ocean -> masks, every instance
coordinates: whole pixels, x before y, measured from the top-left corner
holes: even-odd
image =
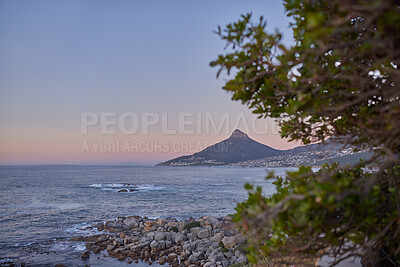
[[[80,258],[81,253],[85,248],[85,243],[67,241],[71,236],[96,234],[95,230],[85,229],[86,227],[98,222],[114,219],[119,216],[135,215],[151,217],[173,217],[179,219],[198,218],[204,215],[222,217],[233,213],[237,203],[246,199],[247,193],[243,186],[246,182],[261,186],[266,194],[273,194],[275,190],[271,180],[264,180],[268,170],[264,168],[217,167],[163,167],[128,165],[44,165],[42,166],[0,166],[0,264],[9,261],[19,264],[23,262],[28,266],[53,266],[60,263],[69,266],[132,266],[125,262],[120,262],[105,255],[92,255],[87,261]],[[288,168],[273,168],[276,174],[284,176]],[[144,262],[135,266],[147,266]]]

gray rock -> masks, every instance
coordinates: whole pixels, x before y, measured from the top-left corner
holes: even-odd
[[[210,225],[206,225],[205,224],[204,229],[210,230],[209,231],[211,234],[213,230],[213,227]]]
[[[165,238],[165,234],[163,232],[159,232],[155,234],[154,239],[158,241],[164,240]]]
[[[215,267],[215,264],[211,262],[207,262],[202,266],[205,267]]]
[[[247,257],[242,254],[241,256],[240,254],[240,258],[239,256],[235,262],[236,263],[243,263],[247,262]]]
[[[216,255],[222,251],[223,250],[219,247],[218,247],[212,251],[213,252],[211,253]]]
[[[172,242],[167,240],[166,242],[165,240],[165,244],[166,248],[168,248],[172,247]]]
[[[145,241],[138,244],[138,246],[140,246],[142,248],[149,246],[151,242],[149,241]]]
[[[133,217],[129,217],[125,219],[124,218],[123,222],[127,227],[131,228],[135,228],[139,227],[139,223],[137,219]]]
[[[153,249],[159,248],[159,243],[155,240],[154,240],[150,243],[150,247]]]
[[[226,260],[226,259],[222,261],[222,265],[225,267],[229,266],[230,265],[229,260]]]
[[[120,238],[116,238],[113,242],[114,247],[115,246],[118,246],[123,245],[124,241],[124,240]]]
[[[241,254],[239,250],[236,250],[234,254],[236,257],[240,257]]]
[[[192,254],[188,259],[191,263],[196,263],[198,260],[199,259]]]
[[[183,243],[182,249],[185,250],[190,250],[190,243],[185,243],[184,245]]]
[[[192,253],[193,256],[197,258],[201,258],[202,257],[202,253],[200,252],[196,252]]]
[[[171,261],[172,261],[178,258],[178,255],[175,253],[170,253],[168,256],[168,260]]]
[[[162,240],[157,242],[159,243],[159,245],[161,249],[165,249],[166,247],[166,241]]]
[[[219,258],[215,255],[211,254],[208,258],[209,261],[213,263],[216,263],[218,259]]]
[[[160,218],[157,220],[157,224],[161,226],[161,227],[165,227],[164,226],[166,222],[166,220],[162,218]]]
[[[212,250],[210,248],[208,249],[207,250],[205,255],[207,256],[205,257],[209,257],[211,254]]]
[[[217,242],[213,242],[209,247],[209,249],[213,250],[219,247],[219,243]]]
[[[146,235],[147,238],[154,239],[154,236],[157,234],[154,232],[148,232]]]
[[[174,236],[174,242],[176,243],[180,243],[185,240],[185,238],[186,236],[181,233],[176,233]]]
[[[204,230],[200,230],[197,234],[198,238],[202,239],[207,238],[210,236],[210,233],[208,229],[202,229]]]
[[[197,237],[196,235],[192,233],[188,233],[187,236],[189,240],[193,242],[194,241],[198,238]]]
[[[197,237],[198,233],[203,229],[200,227],[194,227],[190,229],[190,232],[196,235]]]
[[[225,257],[222,252],[219,252],[217,256],[218,256],[218,260],[223,260]]]
[[[225,236],[221,233],[216,233],[212,238],[211,236],[211,240],[214,242],[218,242],[217,243],[221,241],[222,241],[222,240],[224,237]]]
[[[165,240],[170,241],[172,241],[171,233],[166,232],[164,233],[165,235]]]
[[[109,221],[107,223],[106,221],[105,227],[108,228],[123,228],[123,225],[121,223]]]
[[[230,259],[233,255],[229,250],[228,252],[226,252],[224,253],[225,257]]]
[[[222,239],[222,243],[223,242],[225,248],[229,249],[235,246],[236,244],[237,246],[237,241],[235,236],[227,236]]]
[[[135,246],[131,246],[130,249],[131,251],[136,252],[134,251],[138,251],[142,248],[138,245],[133,245]]]

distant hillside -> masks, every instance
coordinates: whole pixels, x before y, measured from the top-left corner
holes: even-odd
[[[266,145],[260,143],[250,138],[240,130],[236,129],[229,138],[206,148],[206,149],[192,155],[179,157],[159,164],[157,165],[161,166],[206,165],[224,165],[236,163],[243,161],[268,157],[280,154],[283,151],[274,149]]]
[[[354,154],[352,148],[345,148],[340,144],[331,140],[321,143],[305,146],[301,146],[287,150],[277,150],[256,141],[248,137],[249,136],[236,128],[229,138],[213,145],[197,153],[191,155],[183,156],[160,163],[156,166],[209,166],[218,165],[241,166],[264,167],[289,167],[303,165],[319,166],[326,162],[332,162],[335,158],[343,163],[356,161],[369,155],[366,154]]]
[[[343,156],[332,158],[321,160],[314,163],[314,166],[320,166],[326,163],[327,163],[331,164],[335,162],[339,164],[341,166],[352,165],[360,162],[360,160],[366,160],[370,159],[373,155],[373,154],[374,153],[365,151],[366,152],[361,152]]]

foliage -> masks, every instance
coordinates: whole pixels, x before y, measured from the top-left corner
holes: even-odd
[[[179,229],[177,227],[173,226],[172,226],[169,231],[172,231],[177,233],[178,231],[179,233]]]
[[[195,221],[191,221],[193,222],[190,222],[184,225],[183,229],[185,230],[189,230],[194,227],[199,227],[201,226],[199,222]]]
[[[284,4],[288,16],[292,18],[294,42],[291,46],[285,45],[279,32],[271,33],[266,32],[266,21],[262,18],[256,22],[252,21],[251,14],[243,15],[237,22],[228,24],[224,30],[219,27],[217,33],[227,43],[228,53],[218,57],[210,66],[219,66],[218,76],[224,70],[235,75],[225,84],[224,89],[233,93],[233,100],[240,100],[261,117],[273,117],[279,123],[282,137],[301,141],[306,144],[332,138],[356,149],[368,149],[375,152],[370,162],[380,166],[375,172],[366,172],[362,164],[342,168],[335,164],[325,166],[317,172],[305,167],[288,174],[286,178],[276,177],[277,193],[269,198],[263,196],[260,188],[253,189],[249,184],[249,200],[238,205],[236,218],[242,225],[251,241],[250,258],[255,260],[261,251],[266,255],[278,250],[282,252],[306,251],[312,253],[332,247],[331,252],[335,255],[363,254],[365,258],[377,258],[383,250],[393,259],[400,254],[400,174],[400,92],[399,88],[400,74],[400,5],[396,0],[318,0],[285,0]]]

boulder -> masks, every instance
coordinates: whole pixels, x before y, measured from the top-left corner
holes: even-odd
[[[222,240],[224,236],[222,233],[216,233],[212,238],[211,236],[211,240],[214,242],[218,242],[217,243],[221,241],[222,241]]]
[[[187,236],[188,240],[192,242],[196,240],[197,239],[197,235],[196,235],[192,233],[188,233]]]
[[[214,217],[207,217],[207,221],[214,227],[216,226],[220,223],[218,219]]]
[[[209,237],[210,233],[209,234],[209,230],[205,229],[201,230],[197,233],[198,238],[203,239]]]
[[[163,256],[159,258],[159,264],[161,265],[165,264],[166,260],[165,256]]]
[[[162,232],[157,232],[154,237],[155,240],[160,241],[165,239],[165,234]]]
[[[190,232],[195,235],[197,236],[198,234],[202,229],[201,227],[194,227],[190,229]]]
[[[179,256],[175,253],[170,253],[168,256],[167,260],[170,262],[171,262],[177,259],[178,257]]]
[[[179,243],[183,241],[184,241],[185,237],[186,236],[181,233],[176,233],[174,236],[174,241],[175,243]]]
[[[193,255],[189,256],[188,260],[192,263],[196,263],[198,260],[198,259],[195,255],[191,254]]]
[[[122,229],[123,227],[123,225],[121,223],[112,221],[108,221],[107,223],[106,221],[104,228],[107,229]]]
[[[162,218],[160,218],[157,220],[157,224],[162,227],[164,227],[166,222],[166,220]]]
[[[137,219],[133,217],[129,217],[125,219],[124,218],[123,223],[129,228],[137,228],[139,225],[139,223]]]
[[[242,254],[237,258],[238,259],[234,262],[238,264],[247,262],[247,257]]]
[[[150,244],[151,249],[158,249],[159,247],[159,243],[155,240],[153,240]]]
[[[147,238],[154,239],[154,236],[157,234],[154,232],[148,232],[146,235]]]
[[[235,246],[236,244],[237,246],[237,241],[235,236],[227,236],[223,238],[222,241],[225,248],[229,249]]]

